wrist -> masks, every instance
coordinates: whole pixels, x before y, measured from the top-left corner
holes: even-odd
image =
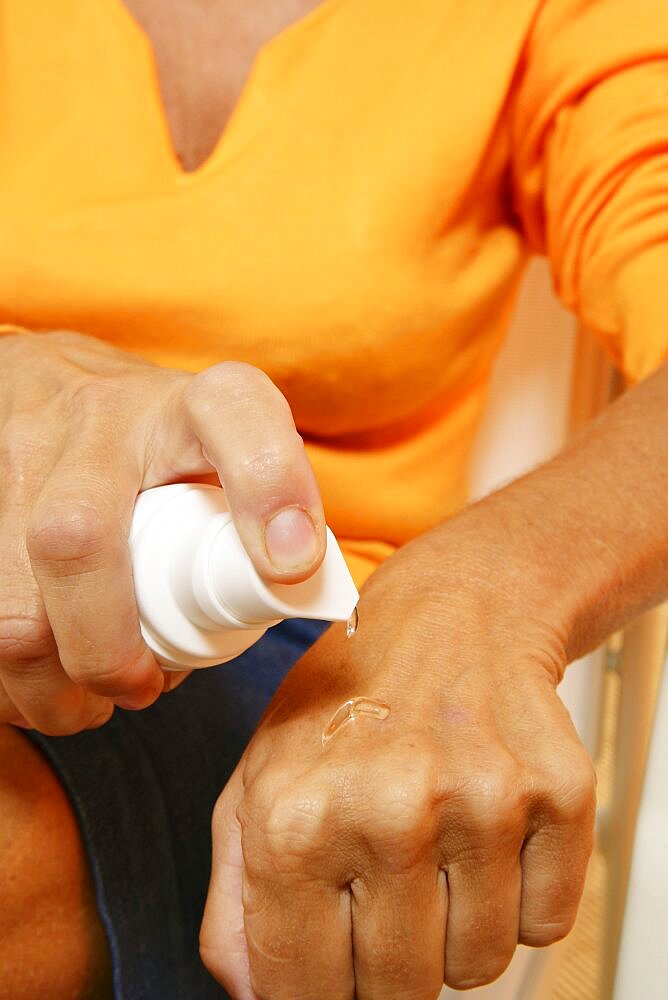
[[[460,552],[459,561],[466,560],[468,583],[490,591],[497,606],[501,605],[509,626],[519,637],[528,635],[547,646],[557,680],[561,680],[566,665],[582,653],[590,623],[604,588],[605,570],[585,555],[581,558],[578,549],[576,535],[565,527],[549,498],[527,477],[488,497],[463,511],[460,524],[444,525],[443,543],[451,548],[455,531],[448,533],[447,527],[455,528]]]
[[[615,402],[566,449],[554,459],[469,508],[438,530],[446,552],[455,542],[463,546],[468,562],[488,567],[495,585],[510,593],[531,616],[545,623],[561,640],[567,662],[586,654],[611,634],[668,596],[668,514],[666,506],[666,413],[668,409],[668,365]]]
[[[363,588],[363,597],[376,598],[385,620],[419,622],[424,633],[445,636],[464,631],[475,647],[486,646],[487,662],[506,666],[534,661],[544,668],[555,683],[560,682],[569,659],[567,651],[569,615],[563,592],[552,573],[545,571],[546,559],[540,555],[540,539],[525,534],[518,545],[512,502],[497,494],[466,509],[448,521],[408,543],[378,569]]]

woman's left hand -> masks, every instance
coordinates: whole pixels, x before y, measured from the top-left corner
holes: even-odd
[[[555,691],[566,662],[559,630],[546,621],[512,553],[485,553],[474,532],[458,531],[456,518],[438,538],[426,535],[402,549],[374,574],[362,593],[359,634],[348,640],[342,627],[331,628],[289,673],[214,810],[212,879],[201,934],[202,960],[236,1000],[435,1000],[444,982],[464,990],[493,981],[506,968],[518,942],[542,947],[566,935],[573,925],[591,849],[595,801],[595,772]],[[387,718],[364,714],[345,724],[323,745],[322,733],[341,705],[358,696],[389,706]]]

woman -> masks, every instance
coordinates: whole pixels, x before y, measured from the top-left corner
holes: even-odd
[[[420,0],[409,5],[378,0],[256,0],[241,11],[228,0],[105,0],[99,3],[3,0],[0,292],[3,439],[1,651],[5,877],[0,992],[13,997],[107,995],[149,998],[263,998],[435,998],[443,981],[466,990],[500,975],[519,941],[544,946],[566,934],[574,919],[591,845],[594,773],[554,690],[568,663],[668,593],[666,479],[668,192],[668,8],[656,0]],[[199,672],[173,692],[139,636],[126,541],[136,493],[161,482],[219,476],[244,543],[265,578],[288,583],[306,579],[323,557],[324,507],[363,592],[358,636],[298,623],[275,631],[233,666]],[[465,511],[465,469],[493,359],[529,252],[548,252],[560,295],[598,335],[630,380],[639,382],[561,457]],[[341,706],[358,695],[387,705],[387,718],[360,718],[323,746],[322,732]],[[209,869],[208,820],[224,782],[214,815],[211,881],[201,934],[202,965],[195,945]],[[248,746],[243,747],[282,676],[297,659]]]

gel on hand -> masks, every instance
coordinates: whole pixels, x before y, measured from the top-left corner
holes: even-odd
[[[148,489],[137,498],[131,529],[130,544],[136,597],[143,637],[164,668],[187,669],[216,665],[240,655],[263,635],[267,628],[287,618],[307,618],[347,622],[355,610],[359,596],[335,538],[327,527],[327,550],[321,566],[308,580],[297,584],[278,584],[264,581],[256,571],[239,538],[221,488],[196,484],[175,484]]]

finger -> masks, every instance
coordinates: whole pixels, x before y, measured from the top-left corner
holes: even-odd
[[[52,639],[52,651],[44,657],[35,656],[31,642],[27,642],[28,655],[16,651],[9,662],[3,663],[2,674],[4,697],[14,710],[7,716],[0,715],[1,721],[20,722],[47,735],[56,736],[72,735],[86,729],[97,728],[107,722],[113,713],[114,704],[107,699],[86,691],[69,679],[60,666],[55,644]],[[25,640],[25,630],[18,640],[19,644]]]
[[[28,725],[27,721],[21,716],[16,707],[7,694],[1,681],[0,683],[0,724]]]
[[[250,365],[226,362],[212,367],[181,384],[169,407],[170,415],[169,448],[176,453],[188,453],[188,437],[196,436],[205,455],[217,469],[240,537],[258,572],[267,579],[288,583],[305,579],[319,566],[325,551],[325,519],[316,480],[285,398],[264,373]]]
[[[0,672],[2,687],[0,694],[0,720],[24,723],[48,735],[67,735],[101,724],[109,718],[113,707],[107,700],[86,692],[72,682],[62,670],[56,646],[26,551],[24,526],[15,517],[9,521],[5,515],[1,534],[6,541],[2,580],[0,587]]]
[[[516,842],[512,854],[505,850],[503,843],[490,841],[486,850],[472,854],[460,862],[448,866],[449,906],[445,954],[445,982],[453,988],[465,990],[491,983],[501,975],[510,962],[517,945],[522,877],[519,856],[520,845]]]
[[[522,853],[522,886],[519,940],[522,944],[540,947],[549,945],[565,937],[573,926],[584,887],[587,867],[592,848],[595,807],[595,781],[593,769],[585,759],[573,766],[566,778],[562,778],[560,792],[557,801],[541,811],[537,830],[528,838]]]
[[[320,1000],[323,996],[336,1000],[352,1000],[354,993],[350,932],[350,900],[348,891],[310,879],[306,882],[302,878],[270,880],[246,877],[244,883],[244,921],[249,959],[251,984],[257,995],[275,1000]]]
[[[142,476],[128,448],[119,447],[124,428],[117,426],[114,435],[97,407],[92,407],[82,424],[78,441],[68,441],[61,457],[36,502],[28,532],[28,553],[64,669],[71,680],[95,693],[114,699],[121,707],[142,708],[153,702],[163,689],[163,677],[155,659],[141,638],[133,587],[128,538],[133,506]]]
[[[213,843],[211,877],[200,934],[200,953],[202,960],[213,976],[238,1000],[258,1000],[251,987],[244,924],[242,893],[243,873],[243,859],[241,845],[241,829],[236,812],[243,792],[240,765],[234,773],[217,803],[212,822]]]
[[[352,912],[355,982],[358,1000],[434,1000],[440,995],[444,979],[444,945],[448,904],[448,896],[445,875],[435,864],[428,864],[418,869],[383,877],[379,880],[366,882],[358,878],[352,885]]]
[[[352,955],[349,874],[343,874],[351,859],[340,856],[339,835],[331,808],[330,791],[317,785],[309,789],[305,783],[291,784],[289,788],[279,789],[273,775],[258,780],[251,798],[246,792],[240,813],[244,867],[243,897],[245,930],[251,984],[257,996],[274,1000],[323,1000],[352,1000],[355,992]]]

